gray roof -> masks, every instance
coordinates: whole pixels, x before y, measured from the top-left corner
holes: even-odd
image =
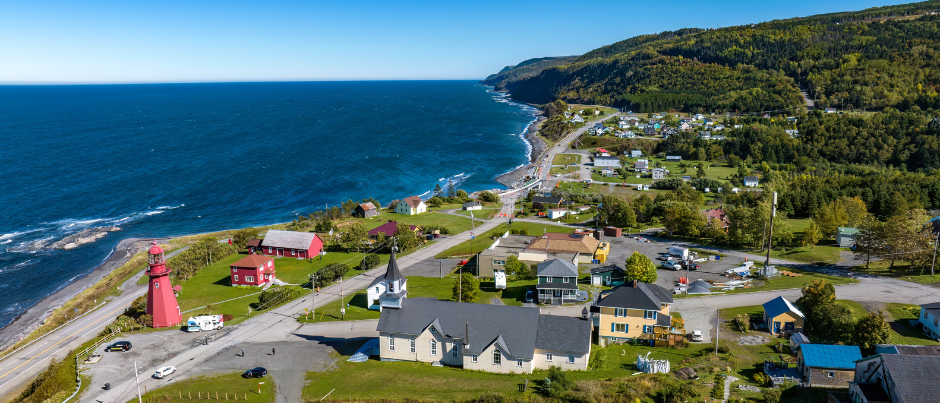
[[[749,182],[758,182],[758,177],[756,176],[745,176],[744,179],[744,181]]]
[[[668,315],[659,314],[658,316],[657,314],[657,321],[656,326],[667,327],[671,327],[671,317],[672,316]]]
[[[639,282],[635,288],[632,282],[628,282],[602,295],[595,305],[601,307],[624,308],[646,310],[654,310],[658,311],[662,308],[661,304],[673,302],[672,296],[664,289],[658,285]]]
[[[293,249],[309,249],[311,244],[317,235],[311,232],[301,232],[278,230],[269,230],[260,245],[264,247],[269,247]]]
[[[623,268],[616,264],[611,264],[607,265],[593,268],[590,269],[590,273],[593,274],[605,273],[607,272],[616,271],[623,272]]]
[[[548,347],[565,347],[566,352],[582,346],[585,353],[590,344],[590,321],[576,319],[588,330],[578,329],[571,329],[574,322],[564,322],[548,319],[545,327],[541,326],[541,320],[538,308],[532,308],[447,301],[443,301],[427,298],[407,298],[402,301],[402,308],[383,308],[376,331],[417,335],[421,333],[433,322],[442,336],[448,338],[466,340],[465,328],[469,325],[469,348],[465,351],[469,354],[478,354],[495,342],[499,342],[502,348],[514,358],[531,359],[535,348],[554,349]],[[564,326],[553,326],[562,322]],[[579,339],[565,340],[576,337]]]
[[[591,347],[591,325],[589,321],[579,318],[539,314],[538,329],[536,339],[535,348],[545,350],[579,354],[588,354]]]
[[[894,355],[881,355],[885,366],[885,370],[895,383],[895,391],[905,403],[925,403],[936,402],[936,396],[940,396],[940,382],[937,382],[937,378],[940,373],[940,356],[916,356]]]
[[[400,271],[397,263],[396,256],[394,250],[391,255],[390,259],[384,279],[390,281],[392,281],[405,278]]]
[[[940,302],[936,302],[927,304],[920,305],[922,309],[935,315],[936,316],[940,316]]]
[[[477,201],[472,201],[463,204],[463,207],[467,207],[482,206],[482,203],[481,203]]]
[[[578,277],[578,268],[571,262],[559,259],[554,259],[545,262],[539,263],[537,267],[537,276]]]
[[[904,345],[878,344],[875,349],[875,354],[889,354],[912,355],[927,355],[940,356],[940,346],[932,345]]]
[[[558,204],[561,203],[563,199],[562,198],[546,196],[535,196],[532,198],[532,202],[535,203]]]
[[[710,289],[712,286],[708,283],[701,279],[699,279],[692,282],[688,287],[687,294],[701,294],[710,293]]]
[[[615,156],[595,156],[594,159],[595,161],[599,160],[614,161],[619,161],[619,158]]]
[[[554,282],[550,283],[540,283],[536,285],[536,289],[578,289],[577,284],[573,282],[565,283]]]

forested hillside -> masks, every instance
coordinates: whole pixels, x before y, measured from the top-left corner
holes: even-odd
[[[514,66],[508,66],[502,69],[499,73],[493,74],[484,79],[483,83],[487,85],[493,86],[498,90],[505,90],[505,83],[512,82],[537,75],[545,69],[569,63],[577,59],[579,56],[564,56],[562,57],[549,57],[529,59]]]
[[[940,14],[940,0],[925,2],[708,30],[690,29],[636,37],[591,51],[568,64],[545,69],[537,75],[519,78],[507,78],[500,84],[517,99],[534,103],[544,103],[557,99],[630,108],[637,111],[740,112],[791,111],[802,107],[801,86],[815,100],[817,107],[875,110],[891,107],[899,110],[940,108]]]

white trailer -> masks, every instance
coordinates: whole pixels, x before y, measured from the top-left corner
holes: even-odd
[[[222,315],[202,315],[204,316],[191,317],[188,319],[187,326],[187,332],[194,332],[214,330],[223,328],[224,324]]]
[[[505,271],[495,270],[494,273],[494,281],[496,289],[504,289],[507,287],[506,280],[506,275]]]
[[[670,246],[668,251],[669,255],[671,255],[679,258],[682,260],[687,260],[689,256],[689,249],[676,246]]]

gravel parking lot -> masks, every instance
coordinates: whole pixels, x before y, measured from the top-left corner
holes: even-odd
[[[711,255],[711,260],[700,263],[701,267],[698,271],[677,271],[658,269],[658,277],[656,284],[670,290],[674,288],[680,277],[688,276],[690,281],[701,279],[708,281],[723,281],[729,279],[720,275],[727,270],[741,265],[744,259],[724,258],[720,260],[712,260],[715,255]],[[658,268],[661,261],[656,259],[660,254],[668,251],[669,247],[674,245],[685,246],[681,242],[660,242],[654,241],[644,242],[625,236],[620,238],[604,237],[604,241],[611,242],[611,251],[607,263],[615,263],[622,266],[630,255],[635,251],[642,253],[652,259]],[[707,255],[698,254],[699,259]]]

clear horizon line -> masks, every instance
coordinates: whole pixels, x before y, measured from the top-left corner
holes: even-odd
[[[365,82],[372,81],[376,82],[381,81],[481,81],[485,78],[387,78],[383,79],[377,78],[345,78],[341,79],[296,79],[274,80],[224,80],[212,81],[208,80],[174,81],[64,81],[4,81],[0,80],[0,85],[128,85],[151,84],[197,84],[220,83],[278,83],[301,82]]]

